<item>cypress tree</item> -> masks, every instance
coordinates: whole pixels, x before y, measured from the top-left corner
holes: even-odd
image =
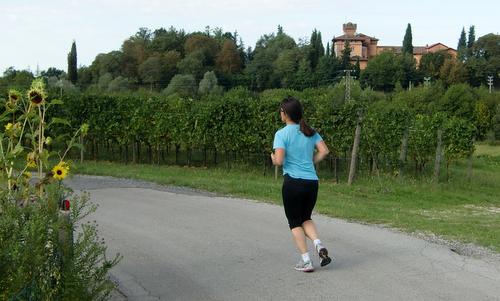
[[[311,68],[314,70],[316,67],[320,57],[324,56],[324,54],[325,50],[323,45],[322,42],[321,32],[318,32],[315,28],[311,35],[310,42],[309,60],[311,63]]]
[[[77,58],[76,43],[77,42],[73,41],[70,53],[68,55],[68,80],[72,82],[74,84],[76,84],[78,75],[77,74]]]
[[[328,57],[330,57],[330,47],[329,42],[327,42],[326,53],[325,55]]]
[[[349,41],[346,41],[344,45],[344,50],[343,48],[341,62],[342,69],[350,69],[350,59],[351,49]]]
[[[460,38],[458,42],[457,49],[458,55],[461,60],[465,60],[467,45],[465,29],[463,28],[461,33]]]
[[[322,36],[320,30],[317,35],[316,44],[316,48],[318,52],[320,58],[321,57],[325,55],[325,49],[322,42]]]
[[[354,69],[354,75],[358,80],[360,77],[360,72],[361,74],[360,65],[360,61],[358,56],[356,62]]]
[[[414,55],[413,54],[412,36],[411,25],[412,24],[408,23],[405,35],[404,34],[404,38],[402,48],[402,52]]]
[[[467,48],[471,49],[475,41],[475,28],[473,24],[472,26],[470,26],[468,35]]]

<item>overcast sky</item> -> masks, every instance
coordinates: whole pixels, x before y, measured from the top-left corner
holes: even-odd
[[[275,32],[278,24],[282,25],[285,32],[297,41],[302,38],[308,39],[313,29],[321,31],[324,45],[334,37],[342,34],[342,24],[350,21],[358,24],[358,32],[379,38],[378,45],[401,45],[407,24],[411,22],[414,47],[441,42],[451,47],[456,48],[461,29],[475,24],[476,38],[491,32],[496,33],[500,32],[500,0],[469,1],[455,0],[420,0],[416,1],[386,0],[373,1],[301,0],[248,0],[244,1],[212,0],[207,1],[195,0],[170,1],[166,0],[51,0],[40,1],[28,0],[0,0],[0,30],[1,34],[0,55],[0,75],[8,66],[35,71],[38,64],[41,71],[51,67],[67,70],[67,56],[73,40],[77,42],[78,65],[90,65],[97,54],[119,49],[123,41],[142,27],[153,29],[173,26],[186,32],[203,31],[206,26],[221,27],[225,31],[238,31],[245,45],[253,47],[261,35]]]

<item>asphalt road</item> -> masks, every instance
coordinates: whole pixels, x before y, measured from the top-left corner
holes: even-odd
[[[446,247],[384,228],[357,224],[318,215],[314,216],[322,240],[337,260],[325,268],[319,268],[317,255],[312,256],[317,270],[308,274],[292,270],[299,257],[293,245],[282,207],[253,201],[222,197],[187,189],[163,187],[149,183],[103,177],[76,176],[68,182],[74,189],[90,191],[92,200],[99,204],[99,209],[91,218],[97,220],[101,235],[105,238],[110,255],[119,252],[125,257],[112,271],[112,277],[119,282],[119,289],[130,300],[500,300],[500,261],[494,257],[475,258],[458,255]]]

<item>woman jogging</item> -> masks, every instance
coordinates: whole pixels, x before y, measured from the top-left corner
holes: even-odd
[[[313,241],[316,250],[320,258],[320,266],[328,265],[332,260],[328,255],[328,251],[322,244],[318,236],[315,224],[311,219],[311,214],[316,202],[318,189],[318,178],[313,163],[318,163],[328,155],[329,151],[321,136],[304,122],[302,107],[298,100],[289,96],[282,101],[280,107],[281,120],[287,125],[276,132],[273,145],[274,153],[270,154],[274,165],[283,165],[284,182],[282,188],[282,195],[285,212],[294,241],[302,257],[300,261],[294,268],[299,271],[308,272],[315,271],[307,247],[306,236]]]

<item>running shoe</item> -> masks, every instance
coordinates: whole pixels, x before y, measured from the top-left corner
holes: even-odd
[[[331,259],[328,255],[328,251],[325,247],[320,244],[316,246],[316,249],[321,260],[320,263],[321,267],[323,267],[327,265],[332,262],[332,257]]]
[[[300,262],[296,264],[295,269],[295,270],[299,271],[308,272],[312,272],[314,271],[314,267],[312,263],[312,261],[304,262],[302,259]]]

